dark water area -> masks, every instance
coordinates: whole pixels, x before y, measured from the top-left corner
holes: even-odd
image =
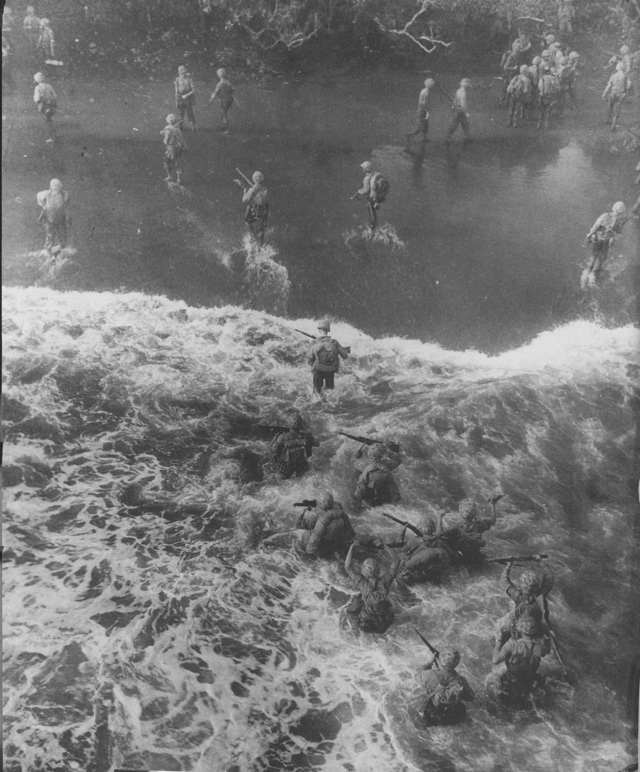
[[[474,76],[472,103],[473,144],[455,141],[448,150],[443,141],[450,114],[447,99],[438,92],[430,119],[432,140],[420,154],[417,143],[409,154],[404,139],[414,117],[414,103],[425,74],[390,71],[320,72],[304,81],[276,79],[262,85],[237,82],[239,105],[232,109],[230,135],[221,134],[217,105],[206,106],[214,70],[196,71],[198,134],[184,133],[190,148],[185,163],[185,193],[170,191],[163,181],[161,131],[166,113],[173,110],[171,70],[162,81],[136,77],[60,76],[53,83],[59,93],[58,142],[52,149],[43,144],[43,128],[31,102],[31,85],[25,73],[17,73],[18,93],[4,99],[3,166],[4,284],[30,284],[34,280],[23,256],[41,245],[34,197],[52,175],[62,178],[73,199],[75,259],[48,282],[59,289],[140,290],[204,306],[241,301],[224,257],[241,247],[244,226],[235,166],[249,174],[257,168],[265,173],[272,203],[268,239],[292,280],[287,311],[293,316],[331,314],[375,335],[411,335],[454,348],[499,352],[523,343],[555,325],[584,316],[620,325],[636,319],[638,229],[632,221],[614,248],[610,279],[595,297],[581,294],[578,280],[587,256],[582,242],[593,221],[617,199],[633,202],[633,156],[624,150],[622,132],[615,153],[611,153],[611,137],[602,124],[602,104],[586,72],[580,86],[580,113],[567,112],[562,128],[539,134],[531,124],[517,130],[506,129],[506,111],[497,109],[496,81],[486,72]],[[380,223],[391,225],[403,248],[347,240],[367,221],[364,203],[348,200],[361,184],[360,162],[368,159],[391,180],[392,190],[380,213]],[[459,72],[440,76],[447,91],[455,90]],[[637,120],[637,102],[629,102],[623,121]]]

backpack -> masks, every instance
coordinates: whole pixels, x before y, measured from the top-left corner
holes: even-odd
[[[373,176],[370,183],[371,197],[377,205],[384,202],[390,190],[390,183],[384,175],[378,172],[376,172]]]
[[[338,355],[334,345],[330,342],[325,342],[316,352],[317,361],[321,365],[328,367],[335,368],[338,363]]]
[[[434,707],[443,708],[460,704],[463,692],[463,685],[455,679],[450,679],[440,683],[431,697],[431,701]]]
[[[517,640],[515,650],[511,654],[507,666],[510,676],[526,676],[531,674],[533,662],[532,652],[533,642]]]
[[[531,82],[527,76],[521,75],[518,76],[513,89],[513,93],[516,98],[521,98],[529,94],[531,90]]]

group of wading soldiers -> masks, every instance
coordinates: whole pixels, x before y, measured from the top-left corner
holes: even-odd
[[[294,531],[268,537],[264,544],[282,546],[284,536],[305,556],[344,559],[344,568],[358,592],[346,608],[345,619],[352,629],[370,633],[384,633],[394,621],[394,609],[388,594],[395,581],[405,586],[427,583],[439,584],[448,572],[459,567],[478,567],[487,562],[483,553],[486,543],[483,536],[495,523],[501,494],[491,496],[483,506],[467,498],[460,501],[455,524],[445,525],[443,520],[451,514],[440,510],[435,518],[427,518],[422,529],[382,511],[384,516],[402,526],[397,539],[386,542],[376,537],[356,533],[343,507],[330,492],[324,492],[315,500],[304,500],[294,505],[302,508]],[[515,582],[510,574],[515,561],[541,561],[546,555],[517,558],[500,558],[489,561],[505,564],[502,578],[506,594],[513,605],[496,627],[492,660],[496,668],[488,679],[487,690],[507,706],[524,707],[530,704],[531,693],[543,687],[543,679],[538,670],[542,658],[551,651],[558,652],[550,628],[546,599],[553,585],[553,574],[546,566],[536,571],[524,570]],[[398,443],[339,432],[344,436],[361,444],[352,457],[354,477],[353,501],[356,508],[372,509],[400,503],[401,493],[392,473],[404,462],[401,448]],[[419,633],[431,651],[428,661],[415,677],[426,688],[421,715],[427,725],[444,725],[461,722],[466,715],[465,702],[475,699],[474,689],[456,670],[460,657],[458,650],[446,649],[440,652]],[[309,468],[309,459],[318,443],[298,412],[293,412],[286,427],[277,427],[270,448],[276,470],[284,478],[302,476]],[[373,551],[382,551],[386,559],[382,561],[371,556]]]

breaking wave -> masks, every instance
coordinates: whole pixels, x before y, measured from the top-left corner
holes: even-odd
[[[317,769],[380,772],[431,770],[542,772],[609,772],[631,761],[627,742],[630,724],[621,695],[634,649],[635,564],[633,460],[639,365],[637,330],[576,322],[545,333],[524,347],[494,357],[401,338],[374,339],[344,323],[334,322],[333,334],[353,351],[336,380],[336,391],[320,403],[313,400],[304,339],[293,328],[313,329],[309,320],[292,321],[232,306],[205,309],[142,294],[74,293],[12,288],[4,291],[4,666],[4,762],[9,772],[72,770],[105,772],[116,767],[240,771]],[[353,505],[352,442],[337,433],[342,430],[399,440],[407,459],[396,473],[403,501],[388,511],[417,524],[440,507],[454,509],[461,498],[503,491],[498,522],[487,538],[490,555],[545,551],[557,576],[550,611],[570,679],[550,678],[547,698],[532,712],[502,715],[481,692],[490,667],[492,628],[508,607],[495,565],[452,574],[441,586],[392,591],[397,621],[385,635],[352,636],[339,622],[353,589],[339,563],[306,560],[287,550],[261,547],[263,537],[294,527],[293,503],[330,488],[347,509],[358,531],[390,537],[398,531],[375,511],[363,512]],[[425,731],[414,720],[421,696],[412,676],[426,655],[414,626],[438,646],[455,645],[462,653],[461,671],[480,693],[464,726]],[[257,424],[279,424],[294,406],[302,411],[320,442],[306,477],[285,481],[274,478]]]

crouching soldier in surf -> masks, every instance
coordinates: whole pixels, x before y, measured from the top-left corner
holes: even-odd
[[[331,557],[336,551],[341,552],[343,556],[355,537],[355,533],[347,516],[340,503],[335,502],[333,495],[327,492],[320,497],[315,508],[306,508],[299,517],[297,525],[297,548],[306,555],[324,557]]]
[[[404,526],[400,541],[389,545],[393,547],[401,547],[401,564],[399,576],[407,585],[429,582],[436,584],[440,583],[443,575],[450,567],[452,563],[452,556],[442,539],[443,527],[443,513],[438,513],[437,522],[429,518],[424,532],[408,523],[402,523]],[[415,534],[409,540],[405,540],[407,530],[411,530]],[[383,513],[384,516],[397,522],[402,522],[393,516]]]
[[[477,565],[483,561],[482,548],[487,544],[481,535],[495,524],[497,515],[496,510],[496,504],[503,496],[499,494],[489,499],[491,507],[491,516],[484,518],[479,516],[478,508],[475,502],[470,499],[464,499],[459,505],[459,514],[463,520],[462,526],[456,526],[445,531],[441,539],[455,557],[455,562],[467,565]]]
[[[354,493],[354,498],[366,505],[373,507],[388,504],[395,504],[400,501],[401,495],[387,462],[388,454],[387,448],[382,443],[371,448],[367,462],[362,468],[358,462],[354,463],[354,469],[361,472]]]
[[[396,576],[400,563],[394,552],[387,545],[381,545],[392,561],[389,571],[382,571],[377,561],[372,558],[367,558],[362,564],[360,571],[353,567],[353,551],[355,547],[355,542],[350,545],[345,562],[345,570],[356,586],[360,593],[352,599],[347,610],[348,617],[362,632],[384,633],[394,621],[394,613],[392,605],[388,597],[390,588]]]
[[[454,649],[446,649],[440,653],[432,651],[432,658],[416,675],[416,680],[426,688],[426,700],[420,713],[422,719],[427,726],[440,726],[458,724],[466,718],[466,710],[465,701],[474,701],[475,693],[465,678],[456,672],[456,667],[460,661],[460,653]]]
[[[288,430],[279,432],[273,438],[270,448],[276,468],[282,477],[286,479],[304,474],[309,468],[308,460],[311,456],[314,448],[320,444],[315,440],[313,435],[307,428],[300,414],[296,413],[287,420]]]
[[[514,608],[502,618],[495,636],[496,646],[501,647],[513,634],[519,619],[526,616],[532,619],[536,626],[532,634],[536,638],[545,641],[545,648],[549,645],[550,632],[548,620],[549,616],[547,597],[554,585],[554,575],[550,568],[545,565],[540,573],[530,570],[523,571],[516,584],[511,580],[510,573],[514,560],[509,560],[502,573],[502,579],[506,586],[506,593],[514,604]]]
[[[510,706],[518,707],[526,705],[534,688],[543,684],[542,677],[537,673],[542,657],[549,653],[548,642],[542,641],[537,637],[538,624],[534,618],[528,614],[518,619],[510,639],[501,646],[499,640],[495,643],[492,660],[494,665],[504,664],[504,669],[497,670],[490,676],[489,688],[499,700]]]

